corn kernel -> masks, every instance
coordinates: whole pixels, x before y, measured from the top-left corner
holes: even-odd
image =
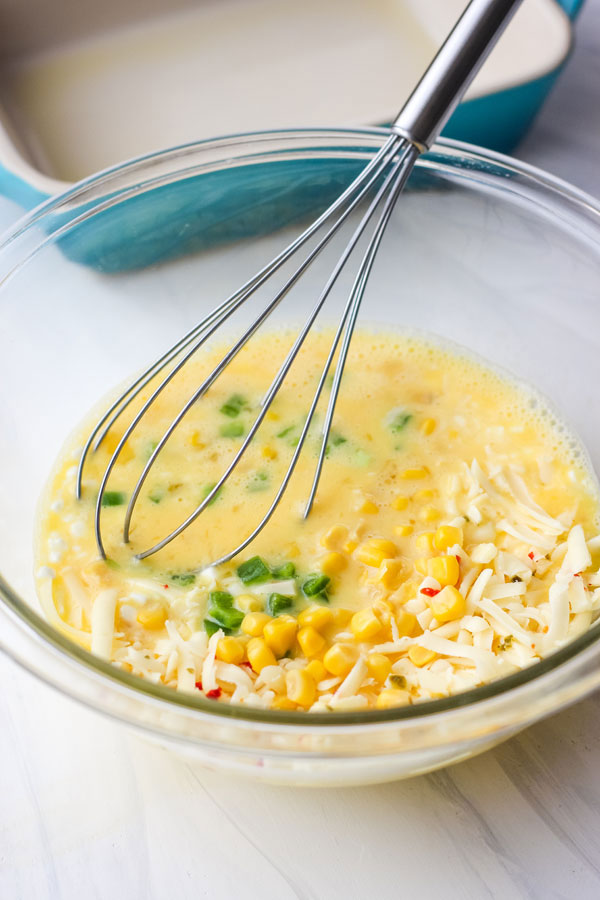
[[[407,524],[405,525],[399,525],[394,528],[395,534],[399,537],[407,537],[411,535],[413,531],[413,526]]]
[[[252,637],[258,637],[262,635],[265,625],[270,621],[271,617],[265,613],[261,612],[249,612],[244,618],[241,625],[241,630]]]
[[[324,665],[328,672],[339,677],[345,677],[350,671],[358,659],[358,649],[348,644],[336,643],[329,648],[323,659]]]
[[[414,493],[414,499],[419,502],[432,499],[436,493],[433,489],[422,489]]]
[[[274,411],[270,409],[269,409],[266,414],[265,418],[270,421],[278,421],[280,418],[279,414]]]
[[[391,505],[393,509],[400,511],[405,510],[409,504],[409,498],[403,495],[399,495],[394,498]]]
[[[297,704],[291,700],[287,697],[280,696],[276,696],[271,702],[271,708],[275,709],[284,710],[293,710],[297,709]]]
[[[423,479],[427,477],[429,473],[426,467],[419,467],[417,468],[408,468],[399,473],[399,477],[406,480],[416,480]]]
[[[415,666],[422,667],[432,662],[436,658],[437,654],[433,651],[417,645],[412,645],[408,651],[408,656]]]
[[[300,629],[297,635],[297,639],[304,656],[308,657],[315,656],[323,650],[326,644],[325,640],[319,632],[312,626],[308,625]]]
[[[245,655],[245,647],[242,641],[234,637],[227,636],[220,639],[217,644],[216,653],[216,658],[227,663],[237,664],[241,663]]]
[[[431,522],[435,521],[439,519],[441,514],[437,508],[430,505],[426,505],[420,510],[418,515],[420,520],[426,522]]]
[[[398,629],[399,636],[411,636],[415,629],[417,622],[416,616],[401,608],[396,614],[395,618]]]
[[[391,670],[391,662],[388,657],[380,653],[373,653],[368,656],[366,661],[370,676],[382,683],[386,680]]]
[[[376,709],[386,709],[408,704],[410,695],[409,695],[408,691],[393,688],[389,688],[381,691],[377,697],[376,702]]]
[[[358,542],[355,540],[349,540],[344,544],[343,549],[346,553],[350,554],[354,552],[358,545]]]
[[[378,579],[381,584],[388,590],[392,590],[398,586],[402,579],[404,565],[401,560],[393,559],[386,559],[380,564]]]
[[[293,645],[296,636],[297,628],[297,620],[292,616],[286,615],[282,615],[272,619],[264,626],[263,635],[265,641],[277,657],[282,657]]]
[[[273,460],[277,458],[277,451],[272,447],[268,445],[264,445],[262,449],[262,455],[264,459]]]
[[[400,607],[407,602],[417,596],[419,582],[412,580],[404,581],[395,593],[393,599],[395,609],[396,608]]]
[[[435,536],[434,532],[425,532],[418,535],[415,541],[416,549],[422,553],[433,553],[435,549]]]
[[[421,424],[420,430],[424,435],[428,435],[432,434],[436,427],[436,423],[435,419],[431,418],[425,418]]]
[[[342,628],[346,626],[352,617],[353,611],[342,607],[332,610],[333,620],[333,625],[338,628]]]
[[[462,546],[463,538],[462,528],[446,525],[438,528],[435,534],[434,542],[437,550],[442,551],[447,550],[448,548],[457,544]]]
[[[460,572],[459,563],[454,555],[435,557],[428,560],[427,567],[427,574],[438,582],[443,587],[447,585],[455,585],[459,578]]]
[[[427,566],[428,560],[424,558],[417,558],[414,562],[414,566],[416,571],[420,574],[424,576],[428,574]]]
[[[298,616],[298,624],[302,627],[310,626],[319,631],[331,624],[334,620],[334,614],[330,608],[326,606],[315,605],[302,610]]]
[[[331,527],[321,538],[320,542],[327,550],[336,550],[346,538],[348,534],[348,529],[346,526],[337,524]]]
[[[365,499],[359,507],[358,511],[365,514],[375,514],[379,512],[379,507],[375,503],[368,499]]]
[[[321,660],[313,659],[307,664],[306,669],[315,681],[317,685],[327,677],[328,673],[324,665]]]
[[[306,669],[292,669],[287,671],[285,676],[288,698],[295,703],[304,707],[310,707],[315,700],[316,696],[316,685],[314,680],[310,674]]]
[[[103,446],[107,449],[111,456],[115,452],[122,437],[122,435],[118,433],[109,432],[103,441]],[[123,464],[133,459],[135,455],[128,441],[126,441],[122,448],[118,459],[119,463]]]
[[[264,608],[264,601],[262,598],[249,594],[243,594],[236,597],[236,604],[240,610],[246,613],[260,611]]]
[[[167,617],[167,613],[165,607],[161,604],[156,604],[140,609],[137,614],[137,621],[145,628],[149,630],[157,630],[163,627]]]
[[[259,637],[253,637],[248,643],[246,649],[248,659],[254,671],[260,673],[265,666],[277,665],[277,661],[273,652],[263,639]]]
[[[284,548],[283,552],[286,557],[291,558],[297,558],[300,554],[300,550],[296,542],[292,542]]]
[[[371,640],[381,632],[382,628],[382,623],[379,617],[372,608],[367,607],[354,614],[351,621],[350,626],[356,640],[363,641]]]
[[[465,599],[459,591],[451,585],[447,585],[441,592],[431,599],[430,603],[430,607],[436,619],[441,623],[451,621],[462,617],[466,611],[466,604]]]
[[[320,570],[325,574],[331,576],[338,574],[347,566],[347,557],[336,551],[332,551],[320,561]]]
[[[376,568],[380,566],[384,559],[393,558],[397,555],[397,546],[391,541],[378,538],[372,538],[363,542],[356,550],[356,556],[359,561],[366,565],[371,566]]]
[[[200,431],[193,431],[189,438],[189,444],[197,449],[204,449],[206,445],[201,439]]]

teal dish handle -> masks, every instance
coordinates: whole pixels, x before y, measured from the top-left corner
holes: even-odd
[[[583,4],[584,0],[558,0],[560,6],[562,7],[573,21],[579,13]]]

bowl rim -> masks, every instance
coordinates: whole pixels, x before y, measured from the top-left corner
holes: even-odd
[[[40,641],[76,674],[83,669],[86,675],[133,695],[136,699],[206,717],[247,724],[256,723],[276,727],[283,726],[297,730],[313,726],[360,726],[409,723],[475,706],[535,684],[581,654],[600,640],[600,620],[572,641],[527,668],[485,684],[441,699],[419,701],[409,706],[382,710],[307,712],[265,709],[213,702],[198,694],[181,693],[170,687],[155,684],[119,669],[110,662],[100,659],[62,634],[24,601],[0,574],[0,613],[7,613],[32,642]],[[358,128],[304,128],[235,133],[183,144],[139,156],[110,167],[77,182],[67,190],[48,199],[20,218],[0,239],[0,254],[43,218],[72,202],[91,188],[97,188],[115,177],[159,161],[186,156],[202,149],[287,138],[330,137],[334,139],[360,137],[387,138],[390,130],[380,127]],[[574,214],[586,212],[596,217],[600,242],[600,202],[587,193],[533,165],[503,154],[456,140],[440,138],[427,154],[417,160],[416,167],[439,168],[436,156],[446,157],[451,161],[458,155],[474,166],[458,172],[464,179],[491,164],[521,176],[574,205]],[[0,637],[0,647],[21,666],[47,683],[76,699],[80,699],[76,692],[49,680],[8,646],[3,646]],[[85,705],[102,711],[99,705],[84,698]],[[522,187],[512,185],[511,191],[523,197]],[[220,162],[225,169],[229,160],[224,158]]]

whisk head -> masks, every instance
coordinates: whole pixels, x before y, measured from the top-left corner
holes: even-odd
[[[115,423],[130,410],[135,400],[149,390],[149,395],[133,414],[112,454],[100,481],[95,508],[95,534],[100,557],[106,558],[102,529],[102,510],[109,480],[128,440],[166,388],[189,361],[225,324],[236,311],[315,235],[323,231],[290,275],[217,364],[195,389],[170,422],[153,448],[129,498],[123,522],[123,542],[129,543],[133,517],[141,491],[164,448],[186,415],[215,383],[235,358],[272,314],[352,213],[364,205],[364,212],[264,396],[259,409],[241,445],[220,477],[197,506],[180,524],[151,546],[137,551],[135,556],[142,560],[164,548],[190,526],[215,499],[238,465],[252,442],[341,273],[363,235],[370,226],[369,237],[322,368],[314,395],[288,466],[270,505],[258,523],[244,539],[217,559],[203,561],[199,568],[227,562],[243,551],[264,528],[281,502],[301,454],[329,373],[333,368],[333,379],[319,439],[319,449],[311,486],[308,492],[302,515],[305,519],[311,512],[321,476],[341,382],[353,332],[366,286],[381,240],[397,199],[404,186],[419,153],[417,148],[399,135],[391,134],[377,153],[347,189],[307,228],[272,260],[217,307],[150,366],[112,403],[93,428],[81,453],[76,478],[76,497],[82,498],[86,461],[102,446]]]

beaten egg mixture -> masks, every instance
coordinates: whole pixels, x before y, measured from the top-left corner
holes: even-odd
[[[524,668],[587,629],[600,611],[598,493],[584,450],[537,395],[457,350],[413,336],[356,333],[350,349],[315,505],[306,521],[301,516],[313,476],[331,378],[327,384],[292,480],[275,515],[250,546],[228,564],[210,565],[249,535],[269,506],[297,444],[333,333],[319,331],[303,349],[236,471],[195,522],[165,548],[143,560],[134,558],[176,528],[214,487],[251,426],[266,390],[293,341],[284,331],[254,338],[201,400],[194,404],[157,458],[134,509],[129,545],[122,541],[123,516],[135,482],[170,421],[223,354],[223,347],[201,352],[174,378],[125,443],[103,494],[101,524],[107,560],[100,558],[94,535],[94,511],[101,477],[140,400],[118,419],[84,467],[82,500],[75,499],[76,470],[82,446],[96,419],[91,417],[67,442],[41,504],[37,550],[37,582],[41,604],[51,622],[94,653],[143,678],[220,701],[279,709],[320,711],[393,707],[450,695]]]

